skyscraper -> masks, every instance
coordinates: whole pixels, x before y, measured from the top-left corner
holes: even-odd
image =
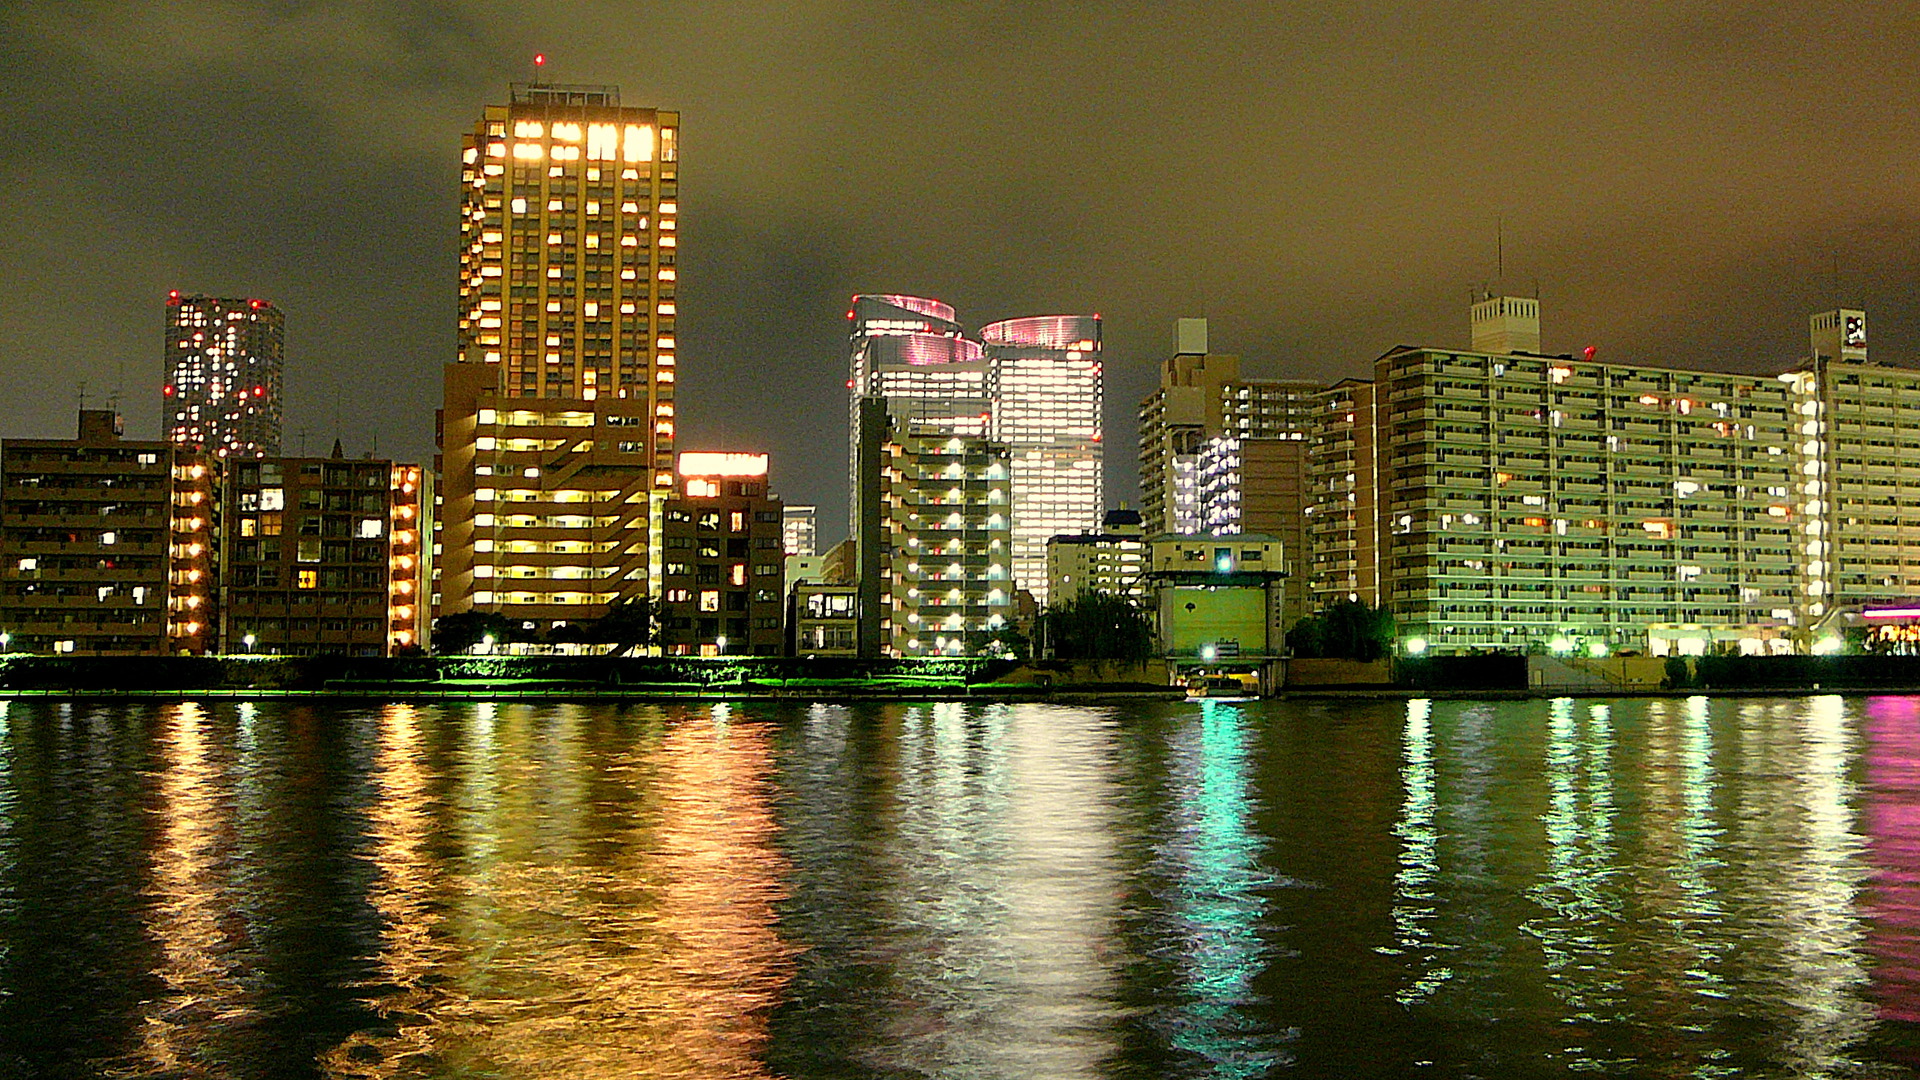
[[[860,401],[867,397],[884,399],[889,415],[900,425],[912,419],[933,430],[974,437],[986,436],[990,422],[986,364],[981,344],[964,336],[952,307],[937,300],[901,295],[856,295],[848,315],[851,324],[849,341],[850,529],[857,535],[860,521],[860,483],[856,467]]]
[[[1101,324],[1097,315],[1016,318],[990,324],[981,330],[989,365],[992,439],[1006,446],[1010,454],[1012,518],[1012,570],[1019,587],[1029,590],[1041,606],[1048,602],[1047,542],[1056,535],[1088,532],[1100,526],[1103,503]]]
[[[1011,452],[1013,569],[1015,583],[1044,601],[1047,592],[1046,543],[1056,533],[1082,532],[1098,527],[1102,503],[1100,322],[1098,316],[1044,316],[1006,320],[986,326],[979,341],[966,337],[952,307],[936,300],[900,295],[859,295],[850,311],[850,437],[857,443],[859,406],[862,398],[880,399],[898,432],[911,425],[919,436],[942,434],[968,439],[989,439]],[[859,534],[861,490],[857,446],[850,454],[850,514],[855,535]]]
[[[262,457],[279,453],[281,444],[284,319],[280,310],[266,300],[184,295],[174,290],[167,300],[165,379],[163,393],[165,439],[174,445],[218,457]]]
[[[673,487],[678,112],[621,106],[616,86],[512,85],[507,105],[489,106],[464,142],[459,357],[448,367],[441,427],[444,555],[438,598],[439,612],[495,611],[540,630],[600,614],[609,602],[647,595],[659,559],[648,543],[653,512]]]

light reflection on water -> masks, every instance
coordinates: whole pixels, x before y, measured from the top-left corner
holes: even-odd
[[[1913,698],[1803,699],[1195,705],[602,708],[517,704],[360,709],[189,703],[145,710],[0,702],[0,1076],[648,1077],[1216,1077],[1373,1075],[1900,1076],[1920,1055],[1920,705]]]

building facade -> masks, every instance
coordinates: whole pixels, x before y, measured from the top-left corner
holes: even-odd
[[[832,584],[816,581],[798,581],[792,587],[787,617],[788,633],[788,654],[796,656],[854,656],[858,654],[857,586],[849,584]]]
[[[1103,471],[1101,321],[1097,316],[1033,316],[988,324],[981,332],[988,359],[992,439],[1006,446],[1010,454],[1013,578],[1044,607],[1048,600],[1047,545],[1052,536],[1096,529],[1104,502]]]
[[[1225,537],[1164,535],[1152,538],[1145,577],[1160,647],[1177,672],[1192,669],[1222,670],[1247,665],[1251,671],[1284,654],[1285,628],[1282,609],[1283,553],[1278,539],[1251,533]]]
[[[784,505],[783,510],[783,540],[785,553],[790,556],[800,556],[813,557],[819,554],[817,535],[817,507],[812,505]]]
[[[1380,601],[1376,458],[1375,452],[1374,385],[1371,381],[1342,380],[1319,395],[1309,424],[1307,458],[1307,488],[1303,510],[1305,535],[1304,549],[1294,555],[1294,564],[1307,580],[1307,609],[1320,610],[1339,602],[1358,602],[1374,608]]]
[[[464,142],[458,361],[447,367],[440,425],[443,556],[436,611],[495,611],[538,631],[603,614],[609,603],[649,595],[660,560],[647,540],[656,505],[674,489],[678,185],[678,112],[622,106],[616,87],[515,84],[506,105],[489,107]]]
[[[1012,481],[1013,575],[1019,586],[1044,598],[1046,588],[1045,542],[1056,532],[1095,529],[1103,503],[1101,326],[1098,316],[1041,316],[1006,320],[986,325],[979,340],[967,337],[951,306],[932,299],[898,295],[859,295],[849,312],[850,521],[857,532],[861,518],[859,411],[861,401],[882,401],[896,432],[912,424],[922,434],[945,432],[962,438],[986,438],[1009,448]]]
[[[1198,534],[1214,527],[1233,499],[1226,494],[1217,457],[1239,453],[1215,447],[1209,463],[1209,449],[1216,439],[1305,441],[1323,386],[1304,380],[1242,379],[1238,356],[1210,353],[1207,320],[1179,319],[1177,326],[1177,354],[1162,363],[1160,386],[1142,402],[1139,411],[1139,463],[1143,518],[1149,533]],[[1283,476],[1258,473],[1260,479],[1273,479],[1291,491],[1305,485],[1304,451],[1294,472]]]
[[[1656,654],[1710,651],[1787,652],[1805,637],[1806,567],[1795,557],[1796,493],[1806,491],[1799,454],[1811,447],[1789,381],[1771,377],[1609,363],[1530,353],[1397,348],[1376,361],[1370,412],[1355,385],[1329,390],[1313,441],[1313,596],[1325,600],[1366,593],[1372,581],[1406,636],[1420,637],[1434,650],[1640,650]],[[1537,344],[1537,301],[1509,298],[1474,305],[1476,341]]]
[[[1920,451],[1920,370],[1872,363],[1867,357],[1867,323],[1865,311],[1842,309],[1812,316],[1810,358],[1780,377],[1790,391],[1795,432],[1794,484],[1791,490],[1792,555],[1799,572],[1809,647],[1869,607],[1911,607],[1920,595]]]
[[[1118,508],[1105,514],[1100,532],[1056,535],[1047,543],[1050,604],[1063,604],[1087,592],[1103,592],[1139,600],[1145,599],[1144,571],[1147,558],[1147,545],[1139,511]]]
[[[1011,573],[1010,468],[1007,447],[984,438],[954,435],[936,425],[909,424],[886,440],[878,478],[879,508],[877,519],[880,593],[878,614],[888,653],[896,656],[979,655],[1010,651],[1015,589]]]
[[[782,505],[768,490],[767,454],[683,453],[679,457],[680,488],[664,502],[660,535],[664,564],[659,577],[662,587],[658,605],[661,648],[669,655],[780,655],[784,651],[783,614],[785,603]]]
[[[217,459],[186,450],[169,441],[125,441],[120,417],[109,410],[81,410],[75,440],[0,440],[0,630],[8,650],[43,653],[160,655],[217,649]]]
[[[1289,626],[1309,612],[1306,568],[1301,554],[1306,551],[1307,493],[1307,443],[1303,432],[1289,432],[1287,438],[1260,438],[1225,436],[1208,440],[1197,459],[1197,473],[1203,532],[1216,535],[1255,533],[1276,537],[1281,543],[1283,582],[1283,621]]]
[[[221,638],[227,651],[259,654],[383,656],[426,645],[430,622],[425,608],[423,583],[430,580],[431,474],[419,466],[369,458],[350,460],[337,455],[330,458],[272,458],[230,465],[222,481],[222,537],[219,581]]]
[[[965,437],[986,437],[990,427],[987,367],[982,344],[966,337],[951,306],[929,298],[889,295],[856,295],[849,310],[849,518],[852,529],[858,529],[862,493],[858,475],[860,404],[864,399],[881,401],[895,426],[913,421],[930,430],[946,431]]]
[[[186,295],[170,292],[166,307],[164,382],[162,392],[165,439],[187,450],[206,453],[213,458],[258,458],[281,452],[284,348],[284,314],[265,300]]]

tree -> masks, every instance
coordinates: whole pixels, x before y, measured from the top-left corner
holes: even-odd
[[[1130,598],[1102,591],[1088,591],[1041,613],[1041,638],[1051,655],[1060,659],[1114,660],[1136,662],[1150,659],[1156,652],[1155,632],[1149,616]]]
[[[1383,608],[1377,609],[1362,603],[1345,601],[1333,605],[1315,614],[1302,618],[1287,634],[1287,643],[1294,656],[1305,658],[1336,658],[1368,662],[1380,659],[1391,652],[1396,634],[1395,622],[1391,614]]]
[[[581,627],[581,640],[592,643],[610,645],[609,655],[619,656],[639,647],[651,646],[657,639],[658,630],[653,617],[650,598],[636,597],[628,600],[616,600],[610,604],[605,614]]]
[[[497,643],[505,643],[511,639],[513,624],[499,613],[471,611],[443,616],[435,620],[432,644],[435,653],[441,655],[466,653],[490,636]]]

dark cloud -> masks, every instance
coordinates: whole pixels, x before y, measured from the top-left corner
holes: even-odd
[[[1908,169],[1920,148],[1913,98],[1920,54],[1920,9],[1816,3],[1459,4],[943,3],[281,2],[18,0],[0,10],[0,341],[14,392],[0,399],[0,433],[62,433],[81,379],[96,398],[117,385],[137,430],[154,431],[161,299],[169,288],[271,297],[289,313],[289,430],[415,456],[429,452],[439,369],[452,347],[455,178],[460,131],[543,49],[560,81],[619,83],[627,100],[684,112],[683,427],[687,446],[767,446],[787,497],[821,502],[836,521],[844,498],[844,303],[854,290],[917,291],[948,299],[972,322],[1049,311],[1097,310],[1107,317],[1112,494],[1131,494],[1133,413],[1182,314],[1212,317],[1216,343],[1261,375],[1356,376],[1390,344],[1461,342],[1468,291],[1495,278],[1495,222],[1503,222],[1506,287],[1541,294],[1549,349],[1760,370],[1799,355],[1807,313],[1842,301],[1869,306],[1879,359],[1906,362],[1920,344],[1914,277],[1920,230]]]

